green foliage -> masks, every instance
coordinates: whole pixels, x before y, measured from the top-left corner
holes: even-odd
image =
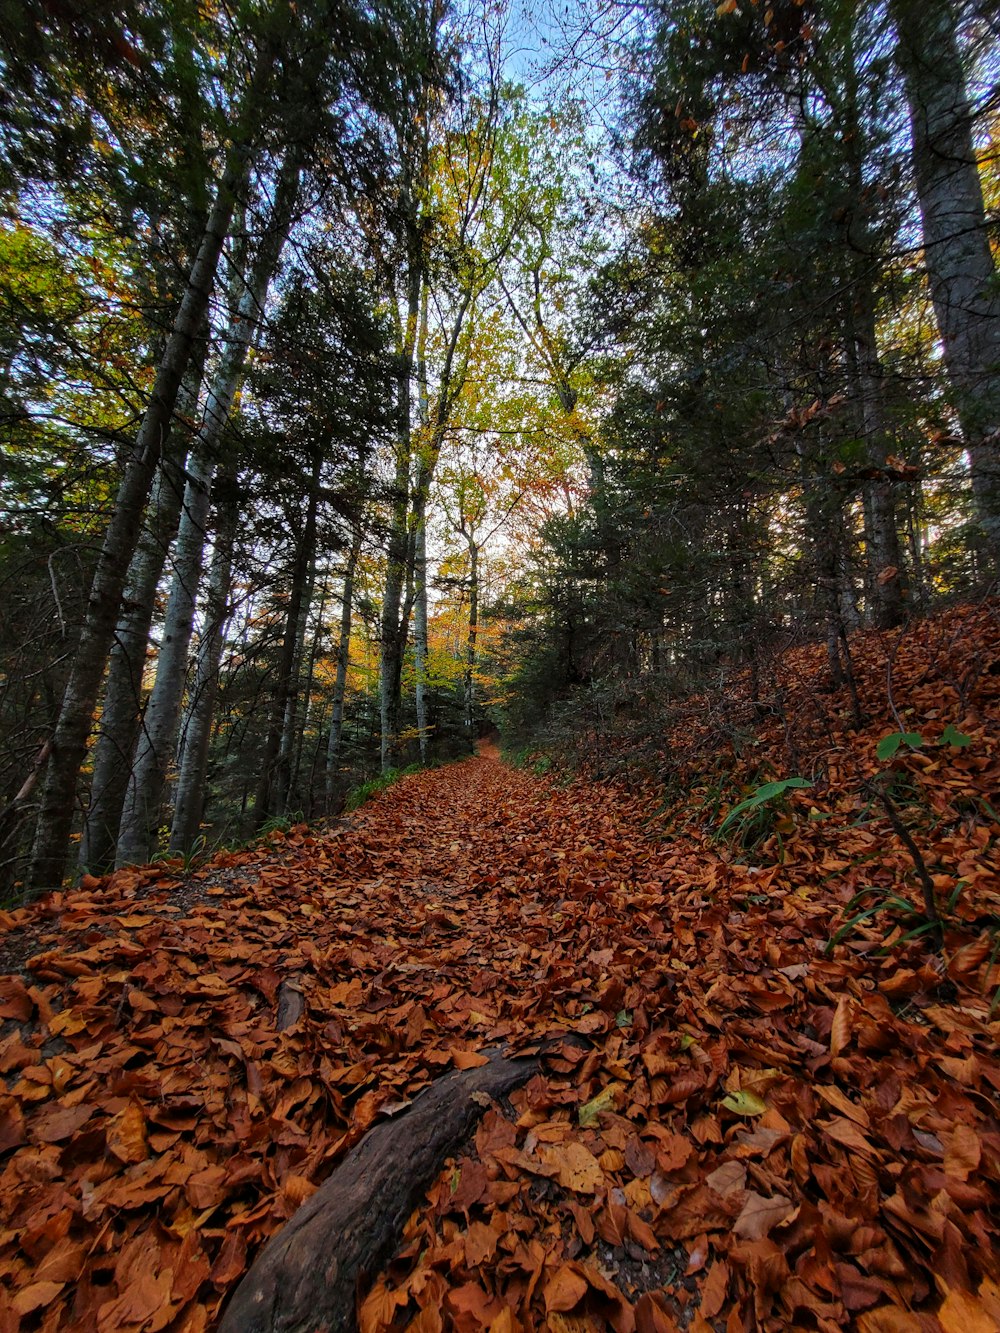
[[[927,743],[921,733],[913,732],[895,732],[887,735],[880,740],[876,747],[877,758],[883,762],[892,759],[904,744],[912,749],[919,749]],[[956,729],[953,724],[948,723],[937,743],[942,747],[965,748],[972,743],[972,738]]]
[[[891,759],[904,744],[912,748],[918,748],[923,745],[923,738],[920,733],[906,733],[898,732],[887,735],[880,740],[876,748],[876,755],[879,760],[884,761]]]
[[[761,784],[750,796],[732,808],[719,826],[717,835],[745,848],[755,847],[774,831],[775,816],[788,808],[784,798],[789,791],[811,787],[814,783],[801,777],[795,776]]]
[[[345,800],[345,810],[349,812],[357,809],[378,794],[386,790],[401,779],[407,776],[423,771],[423,764],[414,763],[402,768],[390,768],[383,773],[368,780],[351,789]]]
[[[930,920],[913,902],[887,888],[875,886],[866,886],[852,897],[845,907],[845,914],[850,913],[867,899],[875,899],[844,923],[833,935],[826,946],[826,954],[830,954],[835,947],[867,921],[883,916],[887,918],[886,937],[901,927],[906,931],[894,941],[899,944],[933,932],[940,926],[937,919]]]

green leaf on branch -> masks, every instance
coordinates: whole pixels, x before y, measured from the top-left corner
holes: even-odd
[[[812,781],[796,776],[785,779],[768,782],[761,785],[747,798],[732,808],[720,826],[720,833],[724,833],[745,814],[764,805],[768,802],[782,796],[789,790],[812,787]]]
[[[916,732],[903,733],[896,732],[883,737],[879,742],[876,748],[876,756],[881,762],[893,758],[901,746],[905,744],[912,749],[920,748],[924,743],[922,735]]]
[[[950,722],[945,728],[941,736],[940,741],[941,745],[963,748],[972,744],[972,737],[958,731]]]

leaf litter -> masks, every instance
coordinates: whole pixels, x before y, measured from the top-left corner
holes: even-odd
[[[527,1086],[485,1112],[473,1141],[459,1146],[359,1311],[362,1330],[614,1330],[618,1333],[856,1328],[865,1333],[971,1333],[1000,1327],[1000,1134],[994,997],[1000,978],[992,926],[1000,905],[996,844],[998,653],[993,607],[931,621],[896,643],[870,634],[853,648],[868,723],[852,732],[844,699],[826,698],[841,723],[817,728],[806,707],[822,667],[818,649],[797,649],[781,662],[776,685],[801,698],[790,743],[815,785],[792,796],[789,824],[743,859],[685,804],[663,809],[655,788],[585,778],[560,786],[484,756],[404,780],[330,832],[300,826],[182,877],[170,864],[125,870],[0,916],[15,965],[19,938],[33,949],[23,969],[0,979],[0,1148],[0,1333],[18,1329],[196,1333],[209,1328],[257,1252],[380,1116],[401,1114],[422,1086],[500,1044],[517,1051],[564,1030],[587,1038],[587,1050],[565,1044]],[[913,866],[876,810],[865,811],[859,784],[896,707],[925,735],[952,723],[971,743],[949,755],[904,754],[892,762],[912,799],[907,818],[923,842],[940,897],[955,900],[940,956],[918,938],[903,942],[873,916],[829,951],[847,904],[866,882],[913,896]],[[788,728],[759,732],[775,769],[787,763]],[[754,775],[732,746],[721,760],[749,787]]]

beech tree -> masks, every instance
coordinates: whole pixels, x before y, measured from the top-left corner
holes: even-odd
[[[952,396],[969,457],[977,511],[988,554],[995,568],[1000,568],[1000,288],[986,218],[973,127],[974,123],[954,8],[948,0],[934,0],[918,5],[892,0],[889,9],[898,34],[898,60],[904,76],[909,110],[913,167],[922,223],[925,261]]]

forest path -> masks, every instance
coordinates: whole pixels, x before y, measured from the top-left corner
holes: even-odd
[[[994,1148],[1000,1133],[991,1105],[1000,1074],[978,955],[956,953],[948,969],[963,985],[961,1006],[937,998],[940,973],[916,948],[881,958],[870,945],[824,953],[861,868],[836,881],[817,873],[829,825],[807,823],[779,866],[745,867],[696,829],[664,843],[646,801],[609,784],[554,781],[505,766],[492,753],[404,778],[328,831],[298,827],[179,878],[175,866],[136,867],[5,915],[12,936],[27,929],[40,947],[22,976],[0,977],[0,1150],[0,1333],[43,1309],[45,1330],[205,1333],[257,1251],[380,1117],[401,1113],[419,1091],[451,1069],[481,1065],[485,1047],[525,1048],[544,1035],[575,1032],[590,1050],[567,1051],[499,1110],[487,1111],[473,1146],[432,1185],[428,1207],[412,1216],[391,1280],[377,1279],[361,1326],[369,1333],[400,1327],[474,1329],[714,1330],[737,1308],[744,1327],[797,1327],[806,1308],[824,1329],[958,1330],[955,1321],[920,1323],[908,1311],[939,1308],[941,1286],[960,1293],[962,1318],[1000,1313]],[[874,837],[850,826],[837,841]]]

